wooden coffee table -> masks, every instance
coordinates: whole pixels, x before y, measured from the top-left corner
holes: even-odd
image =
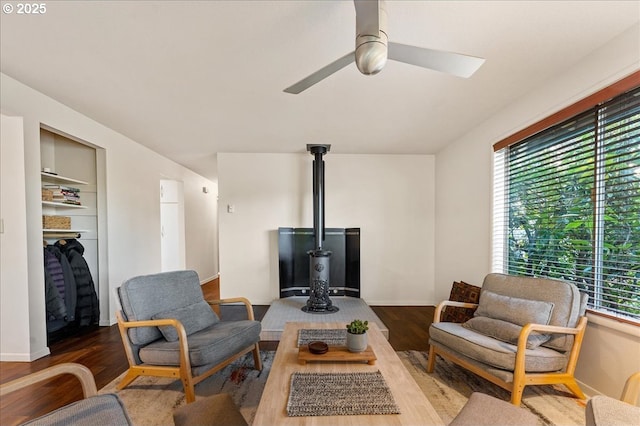
[[[369,343],[377,359],[373,365],[355,362],[314,362],[300,363],[298,357],[298,330],[315,328],[336,329],[345,327],[346,323],[313,323],[294,322],[286,324],[252,426],[297,425],[361,425],[365,426],[380,425],[445,425],[403,364],[391,346],[379,330],[375,323],[369,323]],[[380,370],[402,414],[380,415],[317,416],[309,417],[289,417],[286,412],[291,376],[295,372],[322,373],[376,372]]]

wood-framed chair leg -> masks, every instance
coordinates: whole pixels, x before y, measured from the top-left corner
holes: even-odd
[[[578,399],[584,400],[588,398],[586,396],[583,392],[575,380],[571,380],[563,383]]]
[[[433,345],[430,345],[426,370],[427,373],[432,373],[434,369],[435,365],[435,359],[436,355],[435,350]]]
[[[194,402],[195,400],[195,389],[193,379],[190,377],[186,377],[182,376],[181,379],[184,388],[185,394],[186,403],[188,404]]]
[[[516,406],[520,406],[525,385],[523,384],[516,385],[514,382],[513,387],[511,394],[511,404],[515,405]]]
[[[253,352],[253,356],[254,364],[256,370],[261,371],[263,368],[261,360],[259,347],[259,343],[256,343],[252,352]]]
[[[129,369],[127,373],[120,382],[116,385],[116,389],[118,390],[122,390],[123,389],[136,379],[136,378],[141,375],[137,372],[131,369]]]

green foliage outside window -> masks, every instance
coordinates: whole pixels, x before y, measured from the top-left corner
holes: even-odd
[[[509,148],[506,158],[506,197],[508,213],[506,231],[506,272],[510,274],[533,276],[545,276],[570,281],[589,294],[591,308],[640,320],[640,99],[640,90],[636,90],[635,97],[621,107],[597,108]]]

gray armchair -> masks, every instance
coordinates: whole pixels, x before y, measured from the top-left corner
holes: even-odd
[[[106,394],[98,395],[94,378],[90,370],[81,364],[73,363],[61,363],[0,385],[0,397],[34,384],[49,380],[57,376],[69,374],[75,376],[80,382],[83,392],[84,399],[74,402],[35,419],[28,421],[23,425],[66,425],[71,424],[78,426],[111,425],[115,426],[132,424],[124,406],[116,394]]]
[[[478,304],[447,301],[441,302],[436,309],[434,320],[429,330],[430,348],[427,372],[433,372],[437,354],[511,392],[511,404],[520,405],[524,387],[531,385],[564,384],[578,399],[586,398],[575,379],[574,373],[587,323],[585,312],[588,297],[571,284],[558,280],[494,274],[488,274],[484,280]],[[442,311],[448,306],[477,307],[473,318],[462,324],[440,321]]]
[[[590,398],[587,404],[585,412],[586,426],[610,425],[623,426],[634,426],[638,424],[640,417],[640,407],[638,406],[640,393],[640,370],[629,377],[625,384],[620,400],[615,399],[604,395],[598,395]]]
[[[130,278],[117,290],[122,310],[116,314],[121,336],[129,363],[129,370],[116,389],[123,389],[139,376],[144,375],[176,378],[182,381],[185,391],[187,404],[196,400],[194,386],[246,353],[253,351],[255,369],[262,370],[258,344],[261,327],[260,322],[254,320],[253,310],[249,301],[244,298],[205,301],[196,271],[174,271]],[[247,320],[231,321],[220,321],[210,305],[243,302],[247,310]]]

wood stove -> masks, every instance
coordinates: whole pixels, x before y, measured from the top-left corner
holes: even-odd
[[[313,203],[314,225],[314,249],[308,251],[310,265],[309,270],[309,279],[310,293],[306,305],[302,307],[303,312],[323,314],[337,312],[339,308],[334,306],[329,296],[330,259],[332,252],[322,248],[325,237],[325,230],[324,215],[325,211],[324,188],[324,162],[323,157],[330,149],[330,145],[317,145],[309,144],[306,149],[314,156],[313,167]]]

